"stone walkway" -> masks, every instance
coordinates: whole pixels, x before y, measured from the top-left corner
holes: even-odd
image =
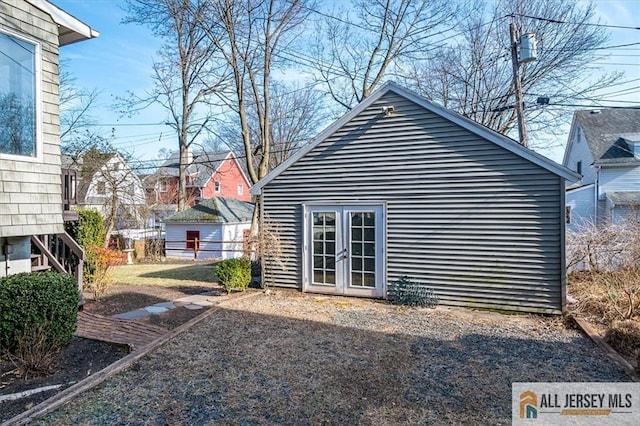
[[[217,296],[215,290],[196,295],[186,296],[170,302],[163,302],[132,311],[119,314],[109,317],[79,311],[78,318],[78,323],[75,336],[125,345],[132,351],[140,349],[168,332],[168,330],[154,325],[134,322],[134,320],[151,315],[160,315],[178,307],[182,307],[192,310],[200,310],[214,305],[229,298],[226,296]]]
[[[178,307],[183,307],[192,310],[198,310],[212,306],[228,298],[228,296],[217,296],[217,291],[210,291],[204,293],[183,297],[170,302],[165,302],[159,303],[143,308],[128,312],[114,315],[115,318],[123,320],[133,320],[154,314],[161,314]]]

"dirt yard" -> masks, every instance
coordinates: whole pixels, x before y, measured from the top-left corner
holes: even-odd
[[[629,381],[628,377],[618,369],[579,331],[565,328],[559,318],[477,312],[460,309],[401,308],[370,300],[300,294],[294,291],[275,290],[272,294],[225,302],[209,316],[189,330],[150,353],[120,373],[81,395],[43,419],[43,424],[446,424],[511,424],[511,383],[526,381]]]

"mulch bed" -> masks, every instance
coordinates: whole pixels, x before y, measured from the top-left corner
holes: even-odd
[[[400,308],[376,301],[313,295],[278,290],[270,294],[226,303],[202,321],[91,390],[85,392],[43,419],[45,424],[423,424],[511,424],[511,382],[595,381],[622,382],[630,379],[606,358],[587,337],[576,330],[566,328],[560,320],[526,315],[504,315],[457,309]]]

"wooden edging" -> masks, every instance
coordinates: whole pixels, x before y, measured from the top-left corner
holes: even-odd
[[[2,426],[24,425],[50,412],[64,404],[74,397],[83,392],[96,386],[104,381],[132,364],[149,353],[192,327],[206,318],[212,315],[226,305],[239,300],[257,296],[263,292],[258,291],[245,294],[222,301],[201,314],[172,330],[141,348],[122,358],[110,365],[66,389],[28,410],[2,423]]]
[[[631,378],[634,382],[640,382],[640,376],[632,365],[614,349],[609,345],[587,321],[572,315],[570,316],[588,337],[599,347],[604,351],[607,356]]]

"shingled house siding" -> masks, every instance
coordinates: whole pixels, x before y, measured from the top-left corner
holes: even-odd
[[[48,15],[22,0],[0,3],[0,27],[9,33],[22,35],[40,44],[41,89],[42,145],[42,161],[25,161],[0,158],[0,237],[24,236],[39,234],[59,233],[63,231],[61,188],[58,93],[58,31],[57,26]]]
[[[302,288],[302,203],[321,200],[329,202],[387,201],[387,284],[405,274],[432,287],[443,304],[543,312],[561,311],[564,280],[563,245],[564,208],[561,193],[565,186],[560,177],[480,137],[390,91],[263,187],[263,220],[277,225],[284,250],[285,268],[274,265],[275,285]],[[390,118],[380,111],[383,105],[393,105],[396,111]]]

